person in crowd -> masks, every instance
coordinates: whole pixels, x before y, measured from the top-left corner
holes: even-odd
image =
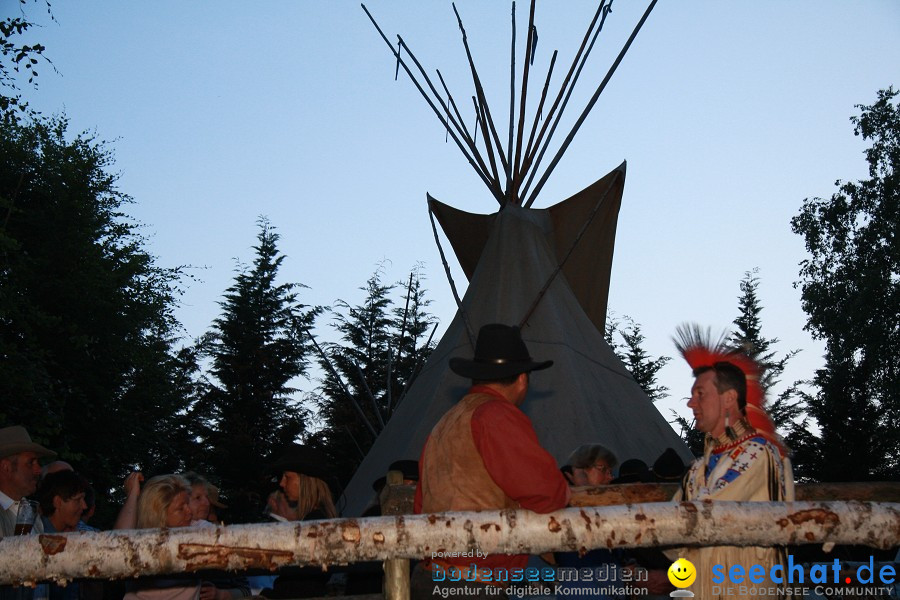
[[[577,486],[590,486],[607,485],[612,481],[615,469],[618,463],[616,456],[605,446],[598,444],[586,444],[579,447],[571,453],[565,464],[572,466],[572,483]]]
[[[623,461],[619,467],[617,476],[608,483],[615,485],[629,483],[646,483],[653,480],[653,476],[650,471],[650,467],[641,459],[634,458]]]
[[[190,486],[189,505],[191,509],[192,517],[191,525],[209,526],[213,525],[208,519],[211,507],[209,495],[209,484],[207,480],[195,472],[187,472],[182,475],[187,481]]]
[[[44,531],[48,533],[67,532],[76,531],[82,516],[87,507],[85,500],[85,494],[90,485],[85,478],[71,470],[58,470],[50,473],[42,479],[36,494],[36,498],[40,505]]]
[[[214,524],[218,524],[222,522],[220,510],[224,510],[229,507],[220,501],[220,489],[216,486],[210,483],[207,483],[207,492],[210,502],[210,506],[208,514],[206,518],[210,522]]]
[[[669,447],[656,459],[650,469],[650,473],[653,481],[660,483],[680,483],[687,469],[687,467],[677,452],[673,448]]]
[[[49,470],[41,480],[35,496],[40,505],[42,522],[44,533],[68,533],[77,531],[83,514],[87,507],[85,496],[90,484],[86,479],[72,470],[68,463],[63,463],[66,467]],[[82,597],[82,589],[81,582],[75,581],[63,586],[53,583],[49,587],[49,600],[76,600]],[[98,589],[96,585],[89,585],[87,589],[94,591]]]
[[[764,396],[759,383],[759,366],[743,353],[726,348],[722,343],[712,344],[697,330],[681,329],[676,344],[690,366],[695,379],[688,404],[694,415],[695,427],[706,434],[704,454],[690,466],[675,500],[790,501],[794,499],[793,475],[786,448],[764,408]],[[761,565],[767,574],[775,564],[783,563],[783,548],[719,546],[696,548],[684,548],[672,553],[691,561],[699,573],[708,573],[715,564]],[[698,577],[692,589],[698,597],[711,600],[727,597],[731,600],[755,597],[774,584],[767,580],[759,584],[748,581],[742,587],[713,589],[712,579]]]
[[[159,475],[148,480],[138,497],[136,526],[140,529],[150,528],[179,527],[185,527],[191,524],[192,516],[190,505],[190,485],[181,475]]]
[[[137,507],[139,498],[141,494],[141,486],[144,480],[143,474],[139,471],[133,471],[128,475],[124,481],[124,488],[126,496],[125,502],[120,510],[114,525],[113,529],[134,529],[137,525]]]
[[[20,426],[11,426],[0,429],[0,537],[12,536],[14,532],[19,503],[36,491],[41,472],[39,459],[43,457],[54,457],[55,453],[33,442],[26,429]],[[33,532],[42,533],[42,524],[39,520],[35,522]]]
[[[550,367],[553,361],[538,362],[532,359],[518,327],[490,323],[480,328],[473,359],[451,358],[449,364],[453,372],[472,381],[472,385],[465,396],[439,420],[427,439],[419,461],[420,475],[414,503],[415,513],[513,508],[521,508],[543,513],[563,508],[569,500],[570,490],[553,457],[540,445],[530,420],[519,408],[526,398],[531,373]],[[412,572],[411,598],[431,598],[435,592],[484,596],[497,590],[488,590],[486,570],[524,568],[529,556],[496,554],[483,559],[472,560],[466,557],[422,560]],[[435,581],[438,571],[457,569],[467,571],[472,563],[477,565],[476,581]]]
[[[139,494],[136,505],[136,527],[140,529],[185,527],[190,525],[192,517],[189,503],[190,485],[181,475],[159,475],[148,480]],[[143,577],[129,583],[129,592],[125,594],[124,600],[230,600],[231,595],[209,584],[204,586],[196,574],[184,574],[153,577]]]
[[[630,548],[623,552],[621,558],[624,569],[632,571],[632,581],[640,581],[639,586],[647,589],[646,600],[665,600],[674,588],[670,583],[667,572],[672,563],[661,550],[652,547]],[[686,468],[678,453],[672,448],[667,448],[654,462],[650,467],[641,459],[629,459],[620,464],[618,477],[611,484],[632,483],[670,483],[680,481]],[[645,570],[645,574],[637,575],[640,569]]]
[[[621,551],[598,548],[585,553],[573,552],[555,552],[555,564],[561,568],[587,568],[596,569],[605,565],[608,578],[601,586],[590,588],[577,581],[559,583],[560,588],[565,590],[564,594],[578,600],[607,600],[616,596],[598,593],[600,587],[622,586],[620,571],[623,557]],[[571,468],[570,482],[576,486],[596,486],[610,484],[613,480],[613,473],[619,461],[613,452],[601,444],[594,443],[581,445],[572,452],[565,463]]]
[[[75,530],[83,532],[99,531],[98,529],[87,524],[94,514],[96,509],[96,493],[93,487],[88,483],[84,497],[86,508],[83,513]],[[74,472],[75,470],[70,463],[61,460],[57,460],[44,465],[42,469],[41,482],[49,475],[63,471],[67,471]]]
[[[0,538],[13,535],[20,503],[35,492],[41,473],[40,458],[52,458],[57,454],[32,441],[26,429],[21,426],[9,426],[0,429]],[[44,584],[39,584],[38,588],[23,586],[0,586],[0,600],[29,600],[40,597],[46,597],[47,589]],[[37,518],[30,533],[41,533],[43,529],[43,522]]]
[[[333,480],[330,467],[331,461],[324,453],[313,447],[299,444],[289,444],[279,451],[270,466],[271,473],[279,476],[280,491],[268,496],[267,507],[270,513],[288,521],[302,521],[337,518],[338,514],[334,504],[332,493],[327,482]],[[270,599],[316,597],[326,595],[327,585],[330,575],[315,567],[295,567],[281,570],[272,587],[262,590],[261,595]]]
[[[211,501],[209,495],[209,482],[202,476],[194,472],[188,472],[182,475],[190,487],[188,502],[192,516],[190,526],[214,527],[213,523],[208,520],[211,507]],[[228,593],[228,597],[239,598],[251,595],[249,582],[245,576],[233,576],[222,573],[215,573],[205,577],[205,581]]]
[[[281,450],[280,454],[271,467],[272,471],[280,474],[279,484],[280,492],[269,496],[268,507],[271,513],[293,521],[337,518],[337,513],[331,491],[327,482],[333,478],[329,469],[330,460],[320,451],[312,447],[298,444],[290,444]]]

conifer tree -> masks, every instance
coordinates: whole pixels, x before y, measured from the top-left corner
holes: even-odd
[[[296,441],[306,430],[307,413],[296,397],[297,390],[292,386],[296,378],[306,376],[309,365],[310,340],[308,332],[321,308],[304,306],[297,297],[302,284],[277,282],[278,274],[285,258],[277,249],[279,236],[267,219],[260,217],[254,261],[251,268],[239,266],[232,286],[227,289],[220,304],[222,310],[205,342],[205,350],[212,359],[211,372],[215,380],[206,392],[202,404],[211,423],[208,460],[218,477],[232,518],[236,520],[256,520],[263,505],[270,476],[261,467],[283,445]]]
[[[347,481],[370,448],[408,389],[433,347],[428,336],[435,320],[426,310],[430,302],[426,299],[419,268],[412,269],[408,281],[390,285],[383,282],[384,268],[380,265],[361,289],[365,294],[365,300],[357,306],[340,299],[335,304],[333,325],[340,338],[339,342],[328,345],[320,364],[325,373],[318,402],[324,427],[316,436],[331,451],[341,481]]]
[[[653,358],[643,347],[646,338],[642,332],[640,324],[635,322],[631,317],[626,315],[620,318],[612,317],[607,320],[604,337],[616,355],[624,364],[640,387],[653,402],[668,397],[668,388],[658,382],[657,377],[660,370],[670,361],[672,357],[664,356]]]

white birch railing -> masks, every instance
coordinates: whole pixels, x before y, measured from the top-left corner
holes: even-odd
[[[529,554],[580,549],[664,546],[840,544],[859,544],[883,549],[900,545],[900,503],[836,502],[781,502],[697,502],[636,504],[620,506],[568,508],[548,514],[511,510],[229,526],[21,536],[0,539],[0,583],[25,583],[46,580],[60,581],[86,577],[110,579],[209,569],[241,570],[260,569],[274,570],[286,565],[328,565],[394,558],[423,558],[438,552],[524,553]]]

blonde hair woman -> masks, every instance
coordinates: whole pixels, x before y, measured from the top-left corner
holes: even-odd
[[[186,479],[178,475],[160,475],[152,478],[146,483],[138,498],[137,511],[137,528],[185,527],[191,524],[192,514],[189,503],[190,486]]]
[[[289,520],[306,520],[335,518],[338,516],[329,487],[325,480],[329,478],[328,459],[323,453],[313,448],[292,443],[281,451],[278,459],[272,464],[272,471],[281,474],[279,484],[283,494],[276,494],[269,497],[268,505],[271,512]]]
[[[137,528],[183,527],[191,525],[192,515],[190,504],[191,483],[180,475],[171,474],[155,476],[146,482],[137,501]],[[235,593],[228,589],[221,589],[211,582],[202,583],[193,573],[173,576],[140,578],[129,584],[130,591],[125,595],[124,600],[230,600],[235,596],[249,595],[241,589],[237,589]]]
[[[282,449],[277,458],[270,466],[270,472],[281,475],[279,482],[281,490],[270,495],[267,503],[271,516],[283,520],[297,521],[334,518],[338,516],[327,481],[331,479],[330,461],[325,454],[313,448],[297,444],[290,444]],[[294,599],[326,596],[326,584],[330,575],[317,567],[294,567],[281,570],[272,588],[262,590],[261,596],[273,599]]]

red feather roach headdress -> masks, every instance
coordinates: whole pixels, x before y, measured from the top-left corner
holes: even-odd
[[[724,332],[714,343],[709,327],[705,332],[697,325],[683,324],[676,329],[676,335],[673,339],[677,348],[693,370],[702,367],[713,367],[716,362],[728,362],[742,370],[746,378],[747,388],[745,413],[747,420],[758,433],[775,444],[784,456],[789,452],[780,435],[776,432],[774,424],[765,409],[765,398],[760,382],[761,369],[758,364],[741,350],[728,345]]]

